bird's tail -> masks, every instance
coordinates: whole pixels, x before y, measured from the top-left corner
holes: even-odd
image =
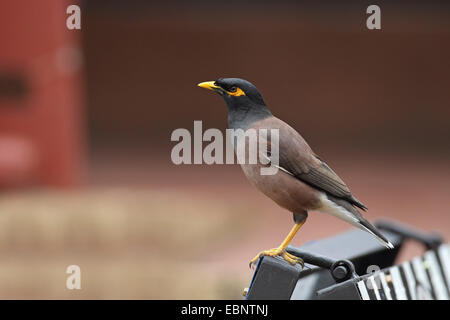
[[[361,213],[350,203],[343,199],[337,198],[327,194],[322,200],[322,206],[319,210],[333,215],[345,221],[346,221],[362,230],[367,232],[373,235],[381,244],[390,249],[395,248],[392,244],[377,228],[361,215]]]

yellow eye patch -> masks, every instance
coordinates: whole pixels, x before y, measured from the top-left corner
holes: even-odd
[[[206,89],[222,93],[222,92],[226,92],[228,95],[233,96],[244,96],[246,95],[244,91],[238,87],[234,87],[237,89],[234,92],[230,91],[228,91],[217,85],[216,85],[214,81],[206,81],[208,82],[203,82],[198,84],[198,86]]]
[[[226,91],[229,95],[234,96],[242,96],[244,95],[245,97],[245,92],[239,88],[238,89],[237,87],[235,92]]]

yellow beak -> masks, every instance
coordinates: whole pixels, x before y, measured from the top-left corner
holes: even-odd
[[[198,86],[209,90],[214,90],[214,91],[218,89],[220,90],[221,89],[220,87],[215,85],[214,82],[215,81],[205,81],[207,82],[202,82],[198,84]]]
[[[198,84],[198,86],[206,89],[214,91],[220,94],[221,95],[227,94],[229,96],[233,96],[237,97],[241,96],[245,96],[245,92],[241,89],[240,88],[236,88],[236,90],[232,92],[226,90],[214,84],[214,81],[206,81],[208,82],[203,82]]]

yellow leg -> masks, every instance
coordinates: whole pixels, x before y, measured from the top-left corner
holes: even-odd
[[[280,256],[290,263],[294,265],[300,263],[303,267],[303,260],[293,255],[286,252],[286,248],[290,243],[298,231],[304,223],[305,222],[299,223],[294,225],[294,226],[282,243],[281,243],[279,247],[261,252],[257,255],[250,261],[249,266],[252,267],[258,261],[261,256]]]

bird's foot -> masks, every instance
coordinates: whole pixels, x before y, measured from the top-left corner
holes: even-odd
[[[252,259],[249,264],[249,267],[252,268],[255,266],[260,257],[265,256],[272,256],[270,257],[280,256],[285,260],[291,264],[293,265],[300,264],[303,269],[304,265],[303,259],[302,259],[287,252],[285,248],[282,248],[278,247],[280,248],[275,248],[264,251],[261,252]]]

